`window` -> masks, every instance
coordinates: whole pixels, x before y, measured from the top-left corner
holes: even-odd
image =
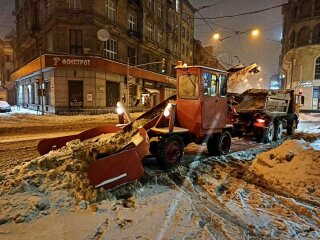
[[[308,27],[304,27],[299,31],[298,36],[297,44],[298,46],[307,45],[309,43],[310,35],[310,28]]]
[[[136,31],[136,23],[137,21],[135,16],[129,14],[128,23],[129,27],[128,25],[129,31],[134,32]]]
[[[158,6],[158,17],[161,18],[162,18],[163,10],[162,11],[163,8],[162,3],[159,3]]]
[[[320,24],[316,26],[313,30],[312,43],[316,44],[319,43],[320,43]]]
[[[186,34],[186,40],[189,41],[189,31],[187,29]]]
[[[216,96],[217,86],[217,75],[206,72],[203,72],[202,76],[203,94],[205,96]]]
[[[31,90],[30,88],[31,92],[31,103],[34,104],[35,104],[35,85],[33,84],[31,84]]]
[[[153,0],[148,0],[148,2],[147,7],[149,11],[153,11],[154,4]]]
[[[313,98],[320,98],[320,86],[314,86],[313,89]]]
[[[288,43],[289,47],[289,48],[293,48],[295,45],[295,32],[293,31],[290,36],[289,41],[289,45]]]
[[[160,44],[162,44],[163,40],[163,35],[161,31],[158,32],[157,42]]]
[[[316,79],[320,79],[320,58],[319,56],[316,60],[315,67],[315,74],[314,78]]]
[[[47,51],[49,52],[53,52],[53,37],[52,32],[49,32],[47,36]]]
[[[117,57],[117,41],[113,39],[108,39],[106,42],[106,57],[112,59],[116,59]]]
[[[105,13],[107,18],[112,21],[115,21],[115,16],[116,12],[115,3],[113,0],[105,0]]]
[[[148,23],[147,26],[147,36],[149,39],[153,39],[153,27],[151,23]]]
[[[312,10],[312,1],[308,0],[303,0],[302,2],[301,0],[300,9],[300,18],[306,18],[311,16]]]
[[[176,0],[175,8],[176,12],[179,12],[180,7],[180,3],[179,0]]]
[[[137,64],[136,63],[136,49],[134,48],[128,47],[128,57],[131,65]]]
[[[198,76],[196,75],[180,75],[178,79],[178,94],[180,98],[191,99],[198,99],[199,95],[198,78]]]
[[[320,0],[316,0],[315,2],[314,11],[314,15],[320,15]]]
[[[70,53],[83,53],[83,47],[82,34],[82,30],[69,29],[69,45]]]
[[[79,0],[67,0],[68,2],[69,9],[77,10],[81,9],[81,1]]]
[[[220,97],[225,97],[227,94],[227,83],[228,77],[225,75],[220,75],[219,78],[219,89]]]

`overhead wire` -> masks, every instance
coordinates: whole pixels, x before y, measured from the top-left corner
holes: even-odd
[[[232,15],[228,15],[216,17],[207,17],[204,19],[208,20],[211,19],[211,20],[215,19],[230,18],[241,16],[253,14],[260,13],[262,12],[271,10],[277,8],[285,6],[298,2],[300,0],[295,0],[297,1],[294,1],[278,5],[277,5],[270,7],[258,10],[248,12],[237,14]],[[201,18],[194,18],[197,19],[203,19]]]

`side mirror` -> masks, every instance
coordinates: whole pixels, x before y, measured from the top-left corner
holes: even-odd
[[[301,96],[301,105],[304,105],[304,96]]]

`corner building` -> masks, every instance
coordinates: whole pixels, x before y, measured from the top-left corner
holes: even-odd
[[[308,0],[294,1],[290,0],[288,5],[283,8],[284,24],[283,33],[281,61],[281,70],[285,77],[284,87],[295,89],[297,92],[302,91],[302,93],[305,97],[305,103],[302,109],[311,111],[320,110],[320,0]]]
[[[76,109],[82,109],[92,111],[99,109],[113,109],[117,101],[126,101],[128,92],[130,106],[145,107],[151,107],[175,93],[175,67],[178,60],[192,64],[193,54],[194,10],[191,4],[185,0],[55,0],[43,0],[39,1],[23,0],[16,0],[16,8],[15,12],[17,27],[15,70],[11,75],[11,81],[16,81],[17,89],[17,104],[32,109],[37,110],[42,103],[45,107],[45,111],[58,114]],[[101,28],[110,32],[107,41],[102,41],[96,35]],[[161,63],[164,57],[165,63]]]

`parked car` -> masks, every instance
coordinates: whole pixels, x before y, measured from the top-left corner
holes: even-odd
[[[8,102],[0,100],[0,112],[10,112],[11,111],[11,107],[8,103]]]

